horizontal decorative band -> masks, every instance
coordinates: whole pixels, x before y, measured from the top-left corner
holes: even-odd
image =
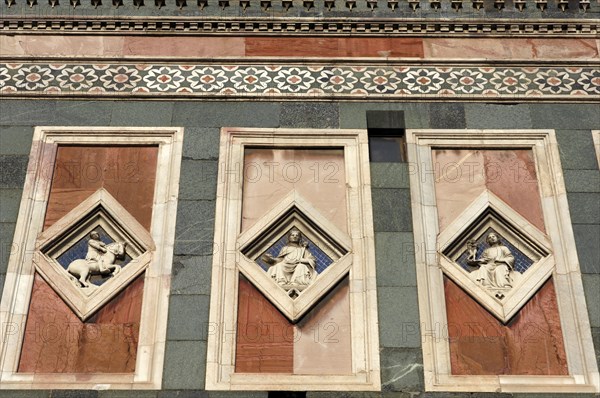
[[[196,18],[116,17],[80,17],[76,16],[65,18],[58,17],[14,16],[6,15],[0,18],[0,31],[46,34],[52,32],[79,34],[109,34],[113,33],[144,34],[175,34],[192,35],[196,34],[267,35],[354,36],[358,35],[379,36],[456,36],[460,37],[477,35],[511,37],[535,36],[548,37],[593,37],[598,33],[599,21],[592,19],[549,19],[545,20],[523,19],[444,19],[439,17],[435,19],[419,18],[353,20],[349,18],[321,18],[317,20],[309,18],[208,18],[200,20]]]
[[[206,65],[73,63],[55,63],[47,64],[27,63],[11,64],[0,65],[0,93],[4,97],[35,96],[149,97],[164,98],[239,98],[258,97],[262,99],[391,99],[448,98],[482,100],[600,100],[600,69],[591,66],[579,67],[547,67],[511,66],[489,67],[465,66],[444,66],[346,65],[342,66],[324,65]]]

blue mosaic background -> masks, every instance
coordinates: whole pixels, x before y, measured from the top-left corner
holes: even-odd
[[[315,244],[303,234],[302,240],[309,243],[307,249],[312,253],[316,260],[316,267],[317,273],[323,272],[327,267],[333,263],[333,260],[326,254]],[[260,255],[256,261],[266,272],[270,266],[260,259],[266,253],[270,254],[274,257],[278,256],[281,250],[286,245],[288,232],[267,250]]]
[[[481,235],[477,241],[477,253],[476,257],[479,258],[482,254],[484,250],[490,247],[488,243],[485,240],[489,233],[494,232],[500,237],[500,241],[511,251],[515,259],[514,270],[522,274],[535,262],[529,258],[499,234],[491,228],[488,228],[485,233]],[[470,272],[474,268],[467,265],[468,250],[465,250],[456,261],[461,267]]]
[[[61,266],[66,270],[71,262],[78,259],[85,259],[88,248],[89,233],[82,238],[56,259]],[[114,243],[114,241],[106,232],[104,229],[98,226],[92,230],[95,231],[100,235],[100,240],[106,244]],[[95,275],[91,277],[90,281],[99,286],[111,277],[103,277],[99,275]],[[116,263],[122,267],[126,266],[132,259],[129,255],[126,254],[124,259],[117,260]]]

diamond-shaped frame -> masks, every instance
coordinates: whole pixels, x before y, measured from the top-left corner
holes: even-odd
[[[546,235],[490,191],[485,191],[446,228],[438,237],[440,265],[444,273],[466,291],[499,320],[506,324],[516,314],[547,280],[551,275],[554,268],[550,240]],[[464,250],[468,239],[480,237],[490,228],[497,232],[513,245],[518,247],[533,263],[515,282],[512,288],[503,292],[503,296],[497,297],[490,291],[473,280],[469,274],[456,260]]]
[[[101,188],[56,222],[39,236],[36,243],[36,254],[33,260],[36,270],[77,315],[84,322],[143,272],[150,262],[155,246],[151,235],[107,190]],[[111,237],[128,242],[126,252],[132,259],[119,273],[94,289],[80,288],[70,280],[70,275],[55,259],[93,229],[99,226],[106,230]]]
[[[352,263],[351,242],[349,237],[321,214],[307,201],[297,193],[292,192],[281,201],[254,225],[238,237],[237,244],[240,255],[237,262],[240,272],[254,284],[291,322],[295,323],[347,274]],[[291,227],[296,227],[309,239],[319,246],[322,251],[335,261],[320,273],[316,280],[300,293],[298,297],[292,299],[283,288],[276,284],[254,260],[269,247],[273,242],[279,240]]]

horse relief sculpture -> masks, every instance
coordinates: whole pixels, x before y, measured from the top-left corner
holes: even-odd
[[[315,258],[308,248],[308,243],[302,239],[302,234],[298,229],[294,228],[287,234],[287,243],[280,251],[277,257],[273,257],[271,254],[267,253],[262,256],[262,260],[270,266],[267,272],[269,276],[293,298],[297,297],[303,290],[314,282],[318,274],[316,270],[316,262]]]
[[[467,245],[468,254],[467,261],[467,265],[478,268],[470,274],[474,280],[484,287],[495,292],[495,297],[501,299],[505,297],[502,291],[508,290],[513,287],[513,283],[514,265],[515,259],[509,248],[502,244],[497,233],[491,232],[485,237],[489,247],[484,250],[479,258],[476,258],[477,252],[477,243],[473,240],[468,240]]]
[[[126,250],[127,242],[115,242],[106,244],[100,240],[100,236],[95,230],[89,234],[88,249],[85,259],[78,259],[73,261],[68,265],[67,270],[73,282],[83,288],[88,288],[96,285],[90,284],[90,278],[94,275],[113,276],[120,272],[121,266],[115,263],[115,260],[124,258]]]

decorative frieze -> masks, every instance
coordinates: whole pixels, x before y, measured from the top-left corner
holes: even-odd
[[[510,37],[518,36],[555,37],[594,37],[598,32],[598,20],[590,19],[537,19],[471,18],[467,19],[429,18],[412,18],[392,19],[374,18],[367,20],[348,18],[320,18],[316,20],[312,18],[221,18],[211,17],[201,20],[182,17],[100,17],[90,18],[74,16],[67,19],[59,17],[17,16],[4,15],[0,19],[0,31],[36,33],[41,34],[51,32],[82,34],[161,34],[193,35],[219,34],[269,35],[286,36],[308,35],[327,36],[361,35],[370,36],[417,36],[422,37],[437,36],[470,37],[474,35]],[[388,0],[388,8],[395,9],[405,4],[412,11],[429,5],[422,5],[416,0],[409,0],[404,4]],[[338,8],[351,9],[356,3],[350,0],[338,4],[333,0],[325,0],[324,7],[333,9]],[[225,0],[220,0],[214,5],[222,9],[228,8],[232,2]],[[293,7],[292,1],[284,0],[278,5],[284,9]],[[496,0],[494,5],[498,10],[505,7],[505,0]],[[198,0],[197,8],[207,7],[207,0]],[[146,3],[142,0],[133,0],[136,8],[141,7]],[[524,1],[514,1],[515,7],[524,7]],[[589,4],[582,0],[581,9],[589,9]],[[37,0],[27,0],[30,7],[37,4]],[[271,1],[269,11],[277,4]],[[101,5],[100,0],[94,0],[97,7]]]
[[[423,3],[423,8],[430,8],[436,10],[443,8],[446,4],[450,3],[450,7],[458,11],[462,6],[462,0],[427,0],[410,0],[406,9],[399,8],[399,12],[415,11],[419,8],[418,3]],[[270,0],[240,0],[236,5],[245,10],[250,7],[255,7],[266,13],[273,7]],[[204,7],[212,5],[223,7],[223,0],[201,0],[203,5],[191,3],[189,4],[184,0],[175,0],[175,6],[179,9],[190,7]],[[514,8],[522,13],[527,7],[527,3],[531,3],[536,4],[539,8],[539,3],[544,3],[542,10],[548,9],[548,3],[544,0],[514,0]],[[101,0],[89,0],[92,6],[117,9],[125,5],[123,0],[113,0],[109,2],[102,3]],[[167,6],[166,0],[155,0],[154,3],[145,4],[137,0],[132,0],[134,7],[153,6],[160,9]],[[570,9],[568,0],[557,0],[554,7],[564,13]],[[307,12],[315,8],[315,4],[314,0],[303,0],[297,7],[303,7]],[[484,9],[484,0],[470,0],[471,6],[474,10],[481,11]],[[585,12],[590,8],[590,4],[589,0],[577,0],[578,8]],[[337,0],[344,4],[350,11],[357,6],[357,0]],[[86,6],[85,1],[83,5],[80,0],[69,0],[69,5],[74,9]],[[372,11],[377,7],[377,0],[364,0],[366,7]],[[42,9],[47,7],[54,8],[60,5],[60,0],[49,0],[47,4],[42,5]],[[6,7],[10,8],[18,4],[18,0],[5,0]],[[283,10],[286,12],[293,6],[290,1],[290,7],[282,3]],[[490,4],[489,8],[493,10],[494,5]],[[226,7],[230,6],[228,1]],[[412,6],[416,3],[417,7]],[[395,6],[392,10],[396,10]]]
[[[42,96],[53,97],[63,96],[90,97],[154,96],[164,98],[239,98],[258,97],[262,99],[335,98],[340,100],[363,99],[428,99],[432,98],[490,100],[595,100],[600,93],[600,71],[595,67],[544,66],[540,67],[516,66],[495,66],[486,67],[462,65],[458,66],[388,65],[365,64],[336,66],[319,64],[249,65],[201,65],[195,64],[177,65],[164,63],[144,64],[125,63],[121,64],[89,63],[7,63],[0,66],[0,93],[6,97]]]

